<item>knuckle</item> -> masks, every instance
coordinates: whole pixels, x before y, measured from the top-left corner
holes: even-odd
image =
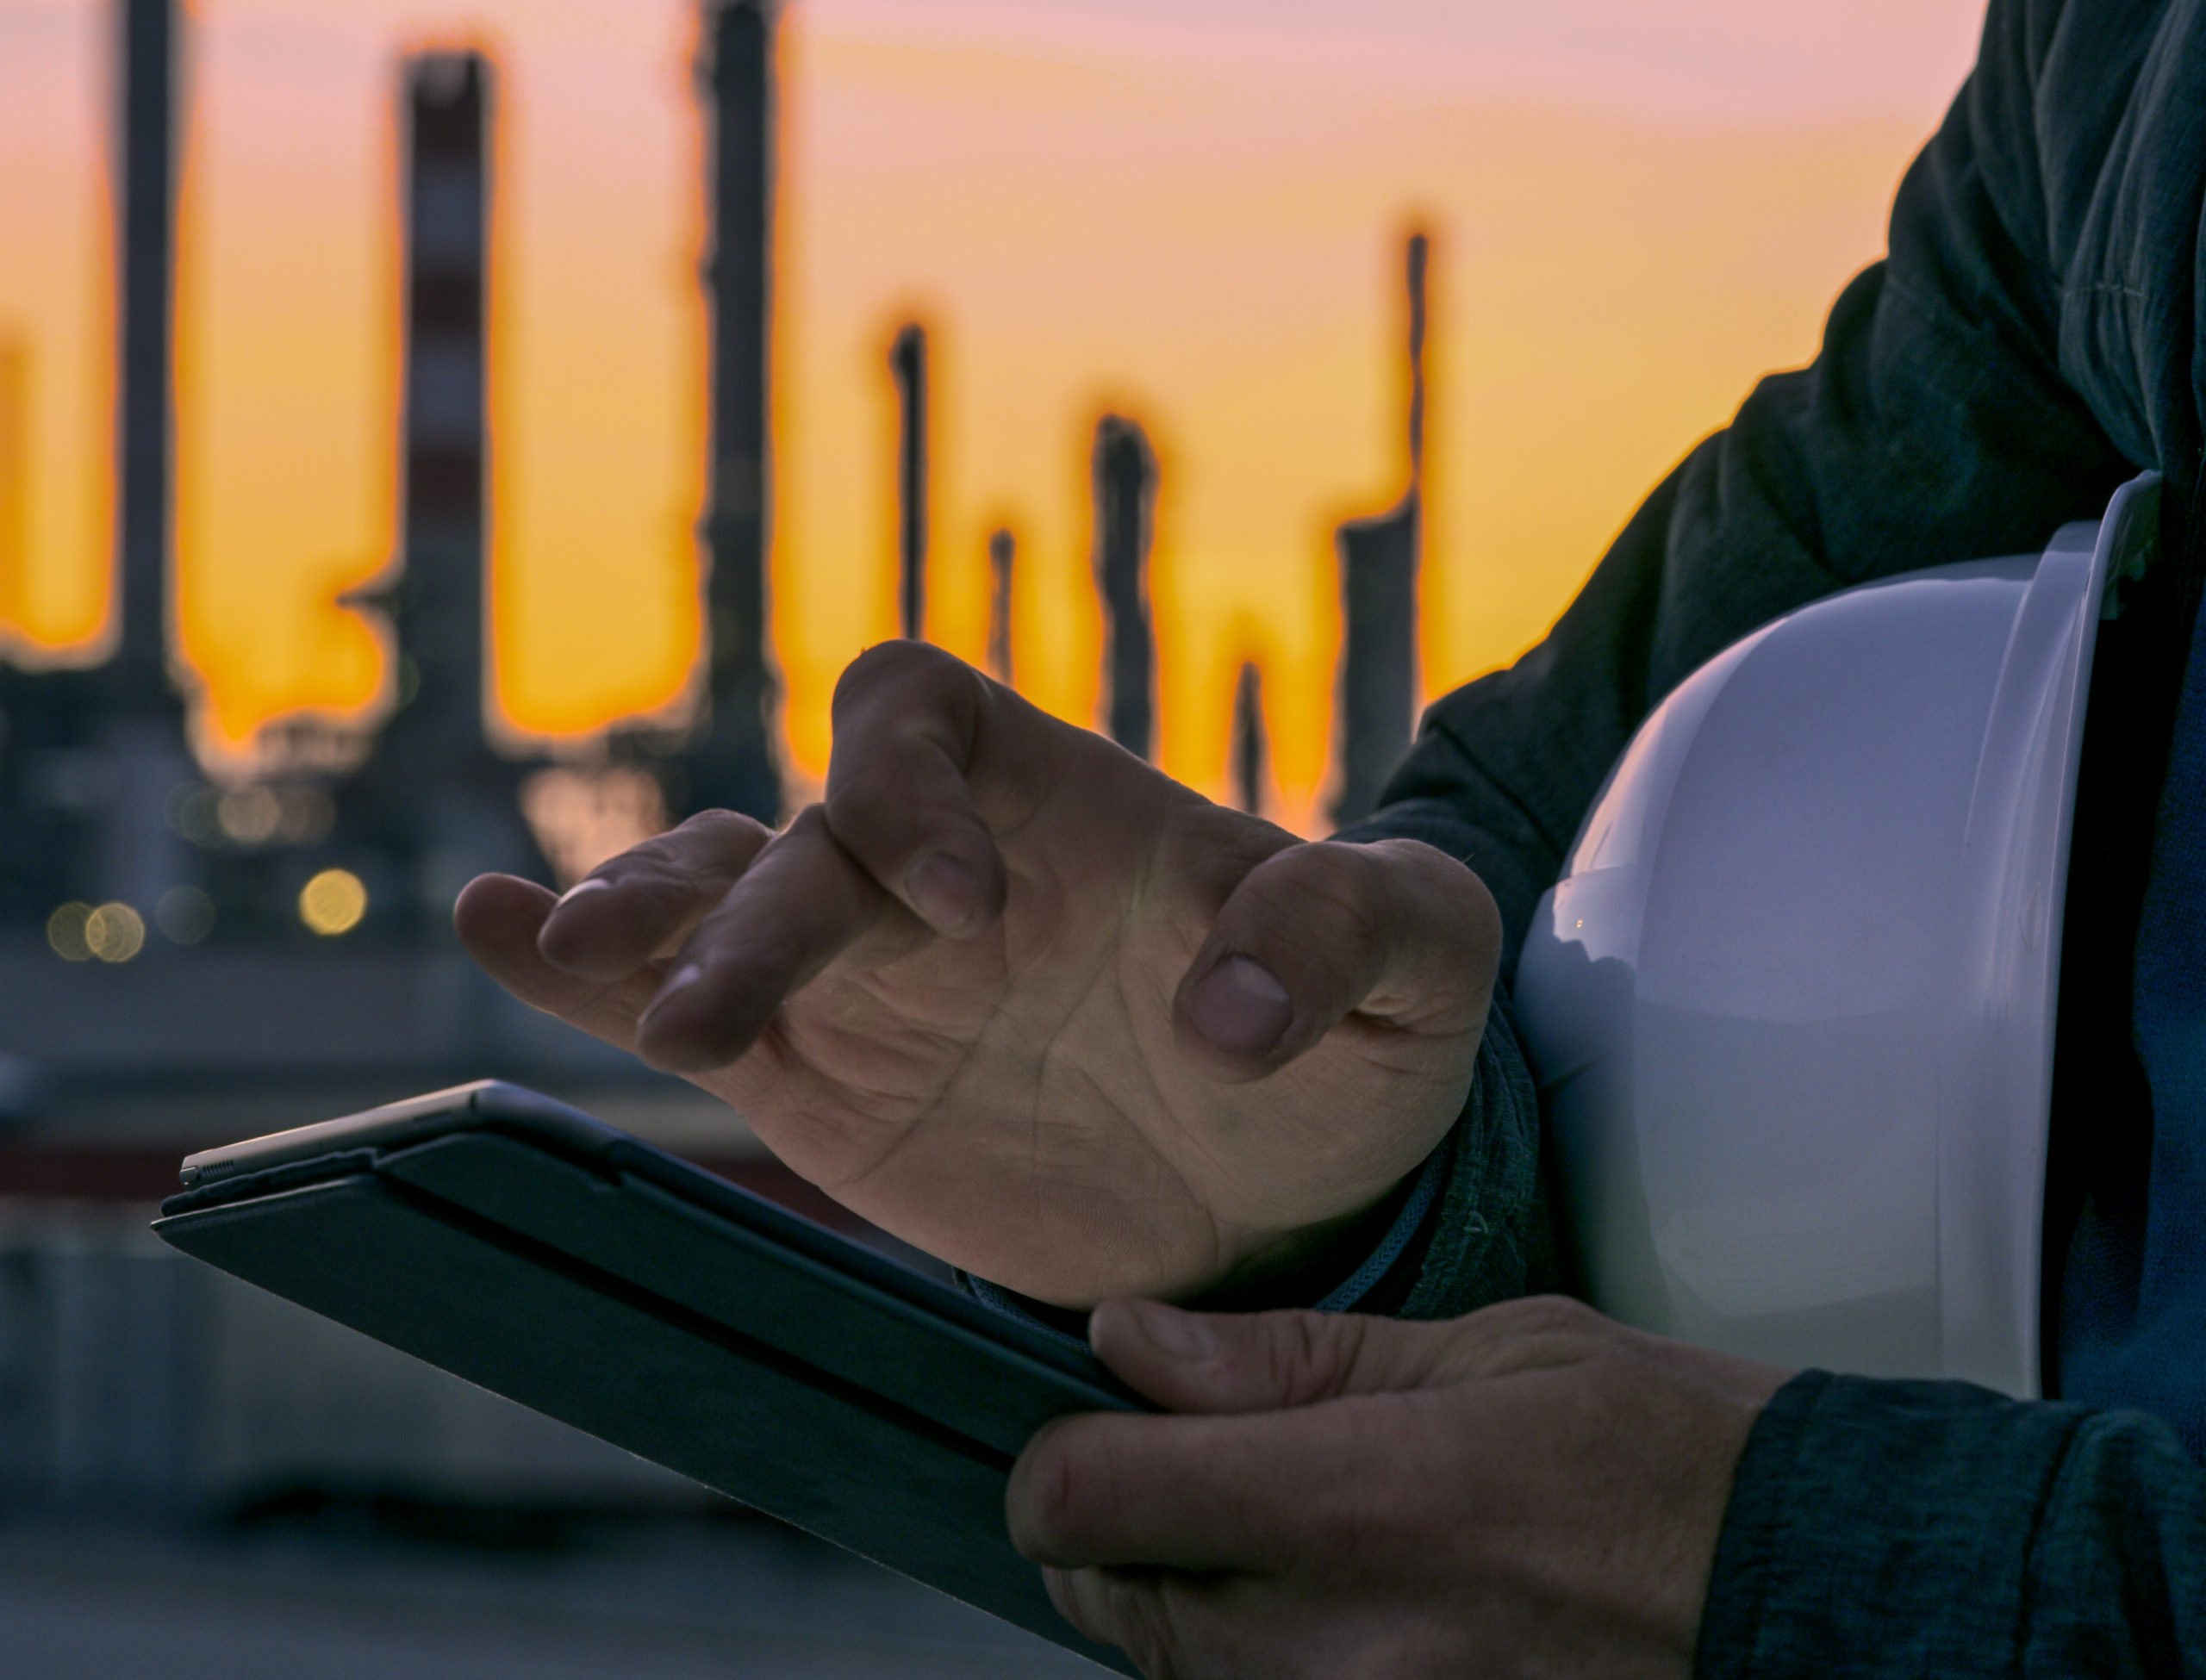
[[[1282,960],[1305,976],[1339,973],[1343,958],[1355,967],[1383,944],[1386,924],[1382,894],[1377,888],[1368,861],[1353,856],[1362,849],[1346,843],[1319,842],[1294,846],[1276,854],[1250,874],[1245,891],[1236,894],[1235,918],[1246,926],[1268,959]]]
[[[1411,893],[1421,914],[1439,914],[1481,937],[1500,938],[1499,909],[1486,883],[1468,863],[1422,841],[1397,837],[1367,846],[1375,863],[1383,863],[1392,887]]]
[[[830,830],[843,835],[863,834],[885,824],[892,824],[907,815],[909,802],[900,777],[878,774],[834,775],[832,771],[825,800],[800,815],[807,818],[815,812]]]
[[[1499,1304],[1487,1310],[1508,1330],[1531,1333],[1570,1328],[1576,1314],[1586,1310],[1566,1296],[1546,1294],[1524,1297]]]
[[[908,674],[925,659],[925,644],[906,640],[893,640],[873,644],[863,650],[846,667],[837,684],[836,700],[864,695]]]
[[[885,695],[900,701],[952,695],[968,668],[947,652],[925,642],[895,640],[875,644],[863,651],[846,667],[838,682],[831,705],[831,715],[839,719],[849,708],[880,703]]]
[[[929,829],[924,814],[894,777],[857,776],[831,782],[825,802],[802,813],[808,828],[844,847],[869,867],[894,874],[900,860],[921,845]]]
[[[747,858],[770,837],[770,831],[751,818],[728,811],[701,812],[667,831],[639,843],[591,871],[592,876],[621,885],[634,882],[686,881]]]
[[[1606,1322],[1592,1308],[1570,1297],[1551,1293],[1524,1297],[1512,1304],[1524,1319],[1527,1330],[1552,1334],[1591,1334]]]
[[[712,843],[745,842],[769,831],[765,825],[745,815],[718,808],[698,812],[657,838],[662,840],[683,836]]]
[[[1302,1405],[1330,1394],[1337,1386],[1342,1372],[1354,1366],[1364,1329],[1363,1322],[1349,1316],[1326,1316],[1306,1310],[1279,1314],[1279,1332],[1264,1339],[1267,1385],[1289,1406]]]
[[[1611,1322],[1584,1304],[1564,1296],[1550,1294],[1521,1298],[1492,1309],[1499,1321],[1497,1325],[1508,1341],[1520,1345],[1550,1344],[1559,1354],[1581,1353],[1607,1341]]]
[[[1301,892],[1306,908],[1314,907],[1324,914],[1331,938],[1349,940],[1358,947],[1377,942],[1386,931],[1387,895],[1383,871],[1365,847],[1346,843],[1323,842],[1308,847]]]
[[[673,873],[676,863],[674,838],[671,833],[648,839],[601,862],[589,872],[589,878],[620,885]]]

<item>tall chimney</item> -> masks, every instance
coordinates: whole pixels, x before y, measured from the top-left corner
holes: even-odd
[[[908,323],[898,332],[889,357],[899,401],[899,599],[901,634],[909,639],[925,638],[925,575],[928,542],[928,447],[927,346],[925,328]]]
[[[1374,808],[1387,777],[1407,751],[1414,730],[1418,683],[1416,642],[1424,458],[1426,297],[1429,241],[1420,232],[1408,240],[1405,265],[1409,313],[1408,488],[1396,507],[1382,516],[1343,523],[1336,532],[1341,570],[1344,636],[1338,688],[1340,779],[1331,817],[1343,826],[1360,820]]]
[[[1000,682],[1011,687],[1014,681],[1013,653],[1012,613],[1016,543],[1013,531],[1001,527],[992,533],[988,545],[991,577],[990,612],[988,656],[990,674]]]
[[[485,708],[487,446],[485,348],[489,183],[486,152],[490,119],[491,70],[480,54],[438,53],[414,59],[407,66],[404,92],[408,152],[403,192],[406,252],[402,538],[405,563],[394,615],[401,655],[400,708],[385,735],[387,750],[463,762],[480,753]]]
[[[1154,747],[1155,654],[1147,571],[1152,542],[1158,472],[1154,452],[1140,425],[1119,416],[1106,415],[1098,422],[1093,456],[1095,538],[1094,566],[1106,614],[1107,733],[1122,746],[1146,759]]]
[[[19,624],[22,608],[28,547],[30,366],[28,346],[19,336],[0,334],[0,616]],[[7,632],[0,632],[0,656],[3,654]]]
[[[1262,815],[1265,784],[1268,772],[1268,745],[1262,706],[1261,668],[1252,660],[1244,660],[1238,669],[1232,718],[1230,758],[1236,801],[1238,808],[1251,814]]]
[[[488,739],[487,551],[489,452],[486,311],[489,289],[494,69],[481,53],[428,53],[405,61],[402,84],[405,342],[403,352],[402,575],[379,598],[390,612],[400,655],[397,705],[365,771],[342,791],[346,830],[371,841],[403,874],[387,924],[429,938],[448,937],[451,900],[471,874],[494,869],[543,877],[546,869],[516,806],[522,767],[493,750]]]
[[[173,496],[173,296],[179,14],[174,0],[122,0],[118,10],[117,214],[117,581],[120,596],[118,647],[104,671],[93,731],[106,767],[96,826],[95,891],[146,914],[193,867],[167,818],[167,801],[194,775],[184,740],[184,706],[171,680],[168,652]]]
[[[767,551],[770,457],[770,414],[775,147],[774,45],[778,0],[705,0],[702,34],[707,51],[701,70],[708,94],[710,245],[706,273],[710,316],[710,485],[702,533],[709,565],[706,592],[708,713],[684,760],[691,807],[733,809],[770,824],[778,818],[782,790],[770,734],[775,686],[767,646]]]
[[[117,571],[121,598],[119,644],[109,679],[117,701],[129,709],[173,711],[167,656],[173,425],[172,338],[178,18],[175,0],[122,0],[118,17],[120,62],[115,203],[118,252]]]

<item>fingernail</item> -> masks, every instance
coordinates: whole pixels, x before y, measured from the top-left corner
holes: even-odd
[[[966,928],[978,911],[981,897],[981,881],[973,870],[959,860],[941,853],[925,853],[908,870],[906,885],[910,899],[924,918],[938,931],[950,935]]]
[[[1215,1355],[1218,1347],[1217,1334],[1206,1316],[1180,1310],[1158,1302],[1137,1300],[1130,1303],[1144,1335],[1160,1351],[1175,1359],[1193,1362],[1208,1360]]]
[[[594,891],[608,889],[612,883],[603,878],[591,877],[580,881],[563,893],[557,902],[561,905]]]
[[[1293,1018],[1292,1001],[1284,986],[1266,968],[1246,956],[1229,955],[1218,963],[1193,989],[1187,999],[1187,1016],[1199,1032],[1214,1045],[1234,1054],[1255,1056],[1269,1053],[1285,1035]]]

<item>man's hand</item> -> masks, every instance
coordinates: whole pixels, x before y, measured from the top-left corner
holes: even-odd
[[[796,1172],[895,1235],[993,1281],[1065,1305],[1129,1293],[1181,1297],[1286,1264],[1375,1205],[1442,1138],[1465,1100],[1499,956],[1499,920],[1485,887],[1460,863],[1417,842],[1305,844],[1272,824],[1208,802],[1103,738],[1056,720],[945,654],[908,642],[874,649],[838,685],[827,797],[778,834],[726,812],[707,813],[605,865],[563,899],[511,877],[482,877],[460,899],[456,920],[470,951],[515,995],[722,1096]]]
[[[1241,1316],[1188,1314],[1152,1302],[1111,1301],[1093,1316],[1095,1349],[1124,1380],[1181,1416],[1090,1415],[1060,1421],[1038,1434],[1015,1465],[1007,1501],[1012,1535],[1023,1553],[1044,1564],[1053,1602],[1083,1633],[1125,1648],[1151,1680],[1293,1680],[1293,1677],[1687,1676],[1732,1473],[1754,1419],[1786,1373],[1629,1330],[1567,1299],[1511,1301],[1446,1324],[1288,1312]]]

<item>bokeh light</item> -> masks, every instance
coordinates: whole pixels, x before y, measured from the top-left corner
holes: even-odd
[[[365,915],[369,898],[365,886],[358,875],[340,868],[322,870],[308,881],[299,895],[298,908],[301,921],[315,934],[325,936],[339,936],[357,926]]]
[[[120,902],[109,902],[94,908],[85,918],[82,936],[91,955],[101,961],[115,965],[128,962],[138,955],[145,945],[146,930],[143,919],[134,907]]]
[[[199,943],[213,930],[216,908],[209,894],[196,887],[184,884],[165,893],[155,906],[155,924],[171,943],[187,945]]]
[[[74,962],[90,961],[92,954],[85,936],[86,924],[92,912],[91,906],[80,901],[70,901],[57,907],[47,918],[46,931],[50,948],[65,960]]]

